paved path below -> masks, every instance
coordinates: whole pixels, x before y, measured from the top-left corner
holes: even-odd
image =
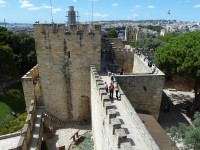
[[[20,137],[21,136],[18,136],[14,137],[1,140],[0,141],[0,150],[8,150],[14,147],[17,147]]]
[[[84,125],[72,124],[68,124],[70,125],[66,125],[64,128],[56,129],[53,134],[53,137],[51,138],[48,137],[48,133],[46,132],[44,135],[44,139],[46,142],[46,143],[48,150],[54,150],[58,149],[56,148],[57,146],[62,147],[60,146],[65,146],[65,149],[69,149],[68,148],[73,141],[71,138],[80,128],[79,134],[81,135],[90,130],[91,130],[91,126],[89,125]]]

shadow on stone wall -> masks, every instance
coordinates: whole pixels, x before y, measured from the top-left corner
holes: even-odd
[[[189,121],[184,117],[182,113],[185,113],[185,111],[184,111],[187,106],[191,104],[188,102],[183,103],[175,105],[171,102],[167,95],[163,92],[162,97],[161,103],[160,107],[159,118],[158,120],[161,126],[166,130],[168,128],[173,127],[171,126],[176,126],[180,123],[184,123],[188,125],[189,125]],[[169,112],[165,111],[164,112],[165,105],[169,105],[170,107]]]

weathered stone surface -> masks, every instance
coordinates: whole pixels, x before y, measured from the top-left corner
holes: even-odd
[[[45,108],[47,111],[51,111],[55,116],[63,120],[76,120],[80,117],[87,117],[89,119],[88,112],[81,101],[82,97],[84,96],[89,98],[89,100],[86,105],[90,105],[90,80],[89,67],[93,63],[98,71],[100,68],[100,50],[101,40],[99,32],[100,28],[95,26],[92,35],[88,34],[89,31],[77,32],[78,28],[82,28],[85,30],[89,30],[89,26],[70,26],[70,29],[67,31],[71,34],[65,34],[66,28],[64,24],[60,24],[55,26],[47,25],[34,25],[35,36],[38,62],[42,92],[42,98],[44,102]]]

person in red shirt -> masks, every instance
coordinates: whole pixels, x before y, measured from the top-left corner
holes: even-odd
[[[110,98],[113,99],[114,86],[111,82],[109,88],[110,95]]]

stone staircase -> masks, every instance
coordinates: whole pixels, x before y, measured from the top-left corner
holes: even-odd
[[[55,123],[60,124],[58,125],[64,126],[68,123],[67,122],[59,119],[47,111],[44,111],[43,113],[43,117],[50,120]]]

